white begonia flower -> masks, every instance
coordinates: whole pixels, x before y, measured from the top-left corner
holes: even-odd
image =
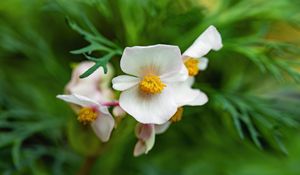
[[[188,71],[190,77],[183,83],[179,83],[175,84],[176,88],[174,89],[178,90],[176,97],[178,105],[181,106],[189,105],[190,106],[198,106],[207,103],[208,99],[205,93],[199,90],[191,88],[194,82],[194,76],[198,75],[199,70],[203,70],[206,69],[208,63],[208,59],[202,56],[207,54],[211,49],[216,51],[222,48],[222,40],[220,34],[214,26],[210,26],[201,34],[187,50],[183,53],[182,57],[184,64]],[[185,96],[187,98],[181,98]]]
[[[110,101],[114,101],[114,94],[112,89],[110,85],[112,77],[114,73],[114,71],[113,67],[109,64],[107,64],[108,71],[105,75],[103,68],[101,67],[99,68],[89,76],[85,78],[80,78],[81,73],[82,74],[95,64],[94,62],[88,61],[84,61],[80,63],[73,69],[71,79],[66,86],[65,89],[66,94],[75,94],[87,97],[99,103],[104,104]],[[113,111],[114,116],[124,116],[126,115],[125,111],[120,108],[119,106],[114,106]]]
[[[194,77],[190,77],[183,82],[175,83],[171,85],[176,91],[174,97],[177,104],[179,106],[176,113],[171,117],[170,121],[167,122],[161,125],[148,124],[144,124],[138,123],[136,129],[136,135],[139,140],[138,141],[134,149],[134,156],[138,156],[142,154],[146,154],[153,148],[155,141],[155,135],[165,132],[172,122],[177,122],[181,120],[183,112],[183,106],[198,106],[207,103],[208,99],[205,93],[197,89],[193,89],[191,88],[194,82]],[[198,74],[199,70],[203,70],[206,69],[208,62],[208,58],[202,57],[211,50],[217,50],[221,49],[222,45],[221,37],[219,33],[214,26],[210,26],[207,30],[202,33],[191,46],[186,50],[182,56],[182,58],[190,76],[194,76]]]
[[[102,105],[99,103],[89,98],[79,95],[74,94],[70,95],[59,95],[56,97],[69,103],[71,103],[77,105],[77,110],[78,117],[77,119],[84,124],[90,124],[93,130],[98,137],[101,141],[106,142],[109,140],[111,133],[114,127],[115,122],[113,118],[109,112],[107,107]]]
[[[104,74],[103,68],[101,67],[94,72],[89,76],[85,78],[80,78],[81,73],[82,74],[95,64],[96,63],[94,63],[90,61],[86,61],[79,63],[73,70],[71,78],[71,79],[67,85],[66,84],[65,90],[67,94],[76,94],[90,98],[99,103],[111,100],[113,99],[113,92],[109,85],[110,81],[112,78],[113,74],[113,70],[112,66],[108,64],[108,70],[109,70],[107,74]]]
[[[223,45],[222,44],[222,39],[220,34],[214,26],[209,26],[194,42],[183,54],[183,57],[184,63],[188,70],[190,76],[194,76],[198,74],[199,70],[205,70],[208,64],[208,59],[202,56],[206,55],[210,50],[212,50],[217,51],[221,49]]]
[[[142,154],[147,154],[153,147],[155,143],[155,136],[156,134],[160,134],[166,131],[169,126],[170,126],[170,122],[166,122],[165,124],[160,125],[148,124],[144,124],[138,123],[136,127],[136,136],[138,139],[138,141],[135,146],[133,154],[135,155],[133,156],[139,156]]]
[[[112,80],[113,88],[122,92],[119,101],[121,108],[135,118],[138,122],[146,124],[162,124],[166,122],[176,113],[178,105],[175,96],[176,90],[174,84],[181,82],[187,79],[188,75],[187,70],[184,66],[181,56],[181,52],[177,46],[165,45],[154,45],[142,47],[144,46],[127,47],[124,51],[120,62],[122,71],[130,75],[123,75],[116,77]]]

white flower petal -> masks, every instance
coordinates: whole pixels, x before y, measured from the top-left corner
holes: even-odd
[[[155,136],[154,125],[153,127],[150,138],[146,140],[145,141],[146,148],[145,153],[146,154],[154,147],[155,141]]]
[[[71,79],[65,88],[65,92],[68,94],[76,94],[87,97],[99,103],[103,102],[104,101],[108,101],[112,99],[113,95],[112,91],[110,87],[111,79],[114,71],[112,66],[109,64],[107,65],[108,69],[108,73],[104,75],[104,71],[102,67],[97,69],[94,73],[89,76],[85,78],[78,77],[82,74],[95,64],[96,63],[94,63],[90,61],[84,61],[80,63],[73,69]]]
[[[209,60],[206,58],[204,57],[200,57],[202,58],[198,58],[199,62],[198,66],[199,70],[205,70],[207,68]]]
[[[94,106],[98,106],[99,104],[91,99],[88,98],[80,95],[74,94],[70,94],[72,95],[57,95],[56,97],[69,103],[75,104],[83,107]]]
[[[144,154],[145,154],[146,150],[147,149],[144,141],[140,140],[139,139],[134,148],[133,156],[134,155],[136,157],[141,155]]]
[[[216,51],[222,48],[222,41],[220,33],[217,30],[214,26],[209,26],[194,42],[183,54],[185,56],[187,56],[195,58],[199,58],[207,54],[211,49]]]
[[[123,91],[132,87],[138,84],[140,80],[141,79],[131,76],[125,75],[121,75],[116,77],[112,79],[113,88],[116,90]]]
[[[140,77],[148,73],[153,73],[157,75],[161,75],[180,71],[182,63],[180,49],[176,46],[168,45],[164,45],[158,44],[160,45],[144,46],[139,46],[129,47],[125,48],[120,63],[122,71],[128,74]]]
[[[99,68],[94,72],[92,74],[85,78],[80,78],[79,76],[82,74],[95,64],[96,63],[94,63],[90,61],[84,61],[80,63],[73,69],[71,79],[70,81],[65,88],[67,92],[70,91],[72,91],[73,88],[79,85],[84,84],[88,86],[98,87],[99,85],[103,80],[105,78],[111,78],[112,75],[111,74],[104,74],[104,71],[102,67]],[[110,71],[110,69],[114,69],[110,66],[108,66]],[[109,77],[107,76],[109,75]]]
[[[148,123],[155,124],[162,124],[166,122],[175,114],[177,109],[177,105],[174,100],[172,96],[171,92],[168,86],[159,94],[153,95],[145,95],[141,94],[138,87],[134,87],[125,91],[121,93],[119,101],[120,105],[128,114],[132,115],[135,119],[141,123],[150,124]]]
[[[196,106],[205,104],[208,100],[207,96],[202,92],[200,90],[192,89],[186,82],[184,83],[178,83],[173,85],[174,93],[174,97],[178,106],[178,107],[188,105],[192,106]]]
[[[110,88],[111,81],[115,73],[114,67],[109,63],[107,65],[107,70],[108,70],[106,74],[103,75],[100,83],[100,88],[103,89]],[[103,67],[99,67],[101,68],[97,68],[99,69],[103,69]],[[103,71],[104,73],[104,70]]]
[[[191,76],[183,83],[189,86],[189,87],[193,87],[191,86],[193,85],[195,81],[195,77],[191,77]]]
[[[135,133],[137,138],[142,140],[144,141],[149,139],[153,133],[154,131],[154,125],[152,124],[147,124],[137,123],[135,130]]]
[[[155,141],[155,131],[154,124],[144,124],[138,123],[136,129],[136,134],[140,141],[141,139],[145,144],[146,149],[145,150],[145,154],[146,154],[153,148]]]
[[[101,141],[106,142],[109,140],[111,133],[114,127],[115,122],[113,118],[110,114],[104,113],[100,113],[96,120],[95,121],[91,123],[91,126],[96,135],[98,136]]]
[[[107,106],[99,105],[98,108],[99,111],[103,114],[107,115],[111,115],[109,111]]]
[[[134,156],[138,156],[144,153],[146,154],[153,148],[155,141],[155,129],[153,124],[144,124],[138,123],[136,127],[136,135],[139,140],[136,145],[134,151]]]
[[[170,123],[169,121],[165,123],[160,125],[155,125],[155,133],[158,134],[164,133],[169,127],[171,123],[171,121]]]
[[[199,90],[195,90],[199,92],[198,93],[197,97],[195,97],[193,101],[190,102],[186,105],[193,106],[200,106],[206,104],[208,102],[208,98],[207,95],[203,92]]]
[[[182,67],[179,72],[166,74],[160,76],[160,77],[163,82],[170,83],[181,81],[185,81],[189,76],[188,75],[188,71],[184,65],[182,63]]]
[[[74,86],[67,91],[68,94],[77,94],[83,96],[84,96],[93,100],[96,102],[101,103],[101,102],[110,100],[109,96],[106,95],[101,92],[99,88],[98,89],[96,85],[94,85],[86,83],[81,83]]]

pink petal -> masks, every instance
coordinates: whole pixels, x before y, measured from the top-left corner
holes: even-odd
[[[145,141],[149,139],[154,132],[154,125],[152,124],[143,124],[139,123],[138,125],[137,123],[136,130],[136,134],[137,138],[142,140]]]
[[[144,142],[140,140],[136,143],[134,150],[133,155],[136,157],[141,155],[145,153],[146,151],[146,146]]]

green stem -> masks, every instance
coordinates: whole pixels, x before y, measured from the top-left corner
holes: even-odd
[[[91,172],[93,166],[96,161],[102,154],[103,153],[104,153],[106,149],[106,145],[108,144],[102,144],[102,145],[96,154],[97,155],[92,155],[86,156],[86,157],[77,174],[78,175],[89,175]]]
[[[97,156],[87,156],[83,163],[78,172],[78,175],[86,175],[90,174],[92,168],[94,164],[97,159]]]

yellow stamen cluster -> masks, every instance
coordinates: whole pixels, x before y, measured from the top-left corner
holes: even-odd
[[[95,109],[88,107],[84,107],[86,108],[81,108],[78,114],[78,118],[77,118],[81,123],[85,124],[89,124],[97,119],[97,111],[96,113]]]
[[[189,57],[185,59],[184,62],[185,65],[188,71],[190,77],[191,76],[196,76],[198,74],[199,70],[198,66],[199,62],[200,61],[196,59],[191,57]]]
[[[177,122],[181,120],[182,119],[183,111],[183,107],[179,107],[174,115],[171,117],[170,121],[173,122]]]
[[[161,80],[158,76],[150,74],[145,76],[144,76],[142,80],[139,85],[140,90],[145,93],[150,94],[154,94],[161,93],[164,88],[166,86]]]

